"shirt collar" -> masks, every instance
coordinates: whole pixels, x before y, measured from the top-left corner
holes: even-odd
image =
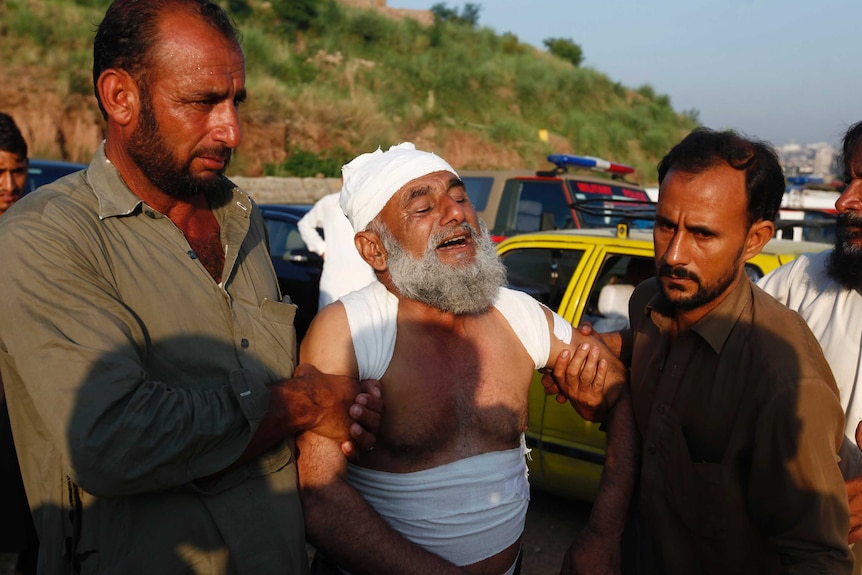
[[[99,202],[99,215],[101,219],[130,214],[142,203],[141,199],[132,192],[125,183],[116,168],[105,155],[105,143],[104,139],[97,149],[87,171],[91,187]]]
[[[108,218],[132,214],[144,202],[130,190],[116,168],[105,154],[105,143],[104,139],[97,149],[87,171],[88,177],[93,191],[99,201],[99,217],[103,220]],[[224,178],[225,182],[229,184],[231,189],[225,207],[234,206],[247,218],[251,210],[251,201],[248,195]],[[221,208],[214,208],[215,213],[221,212]]]
[[[730,334],[744,310],[749,306],[752,300],[752,283],[744,273],[742,278],[724,300],[691,327],[690,331],[696,333],[702,337],[715,353],[720,353]],[[669,307],[661,305],[659,290],[646,306],[646,312],[663,334],[669,329],[672,312]]]

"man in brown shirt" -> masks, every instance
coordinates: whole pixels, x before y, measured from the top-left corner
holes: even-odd
[[[631,331],[609,334],[607,341],[631,367],[631,396],[641,445],[632,447],[640,453],[638,561],[641,573],[849,573],[853,563],[846,542],[849,510],[836,456],[843,437],[843,417],[833,377],[816,341],[802,320],[749,282],[744,270],[745,261],[758,253],[773,234],[773,223],[785,185],[775,154],[767,145],[744,139],[733,133],[698,129],[673,148],[659,164],[660,191],[654,235],[657,278],[639,285],[630,301]],[[604,396],[601,373],[592,381],[596,365],[570,364],[566,373],[560,360],[553,375],[584,417],[598,420],[613,398]],[[569,559],[573,565],[584,565],[585,557],[575,542]]]

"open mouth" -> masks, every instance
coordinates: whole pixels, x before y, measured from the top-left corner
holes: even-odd
[[[467,236],[459,236],[454,238],[449,239],[443,242],[438,245],[438,249],[442,249],[467,246],[468,238]]]

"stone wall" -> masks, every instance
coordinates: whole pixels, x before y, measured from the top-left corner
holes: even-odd
[[[275,203],[287,203],[312,204],[325,195],[339,191],[341,187],[341,178],[327,178],[267,177],[245,177],[235,176],[230,179],[249,194],[258,204]]]
[[[410,18],[417,21],[424,26],[431,26],[434,22],[434,14],[429,10],[418,10],[402,8],[394,8],[387,6],[386,0],[338,0],[343,4],[366,9],[371,9],[395,19]]]

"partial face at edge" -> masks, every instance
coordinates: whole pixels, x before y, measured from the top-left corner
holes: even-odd
[[[836,224],[836,233],[835,246],[826,265],[830,276],[847,288],[857,288],[862,286],[862,146],[845,163],[845,180],[846,186],[835,205],[839,213]]]
[[[22,197],[27,184],[27,171],[29,163],[28,158],[6,151],[0,150],[0,216]]]

